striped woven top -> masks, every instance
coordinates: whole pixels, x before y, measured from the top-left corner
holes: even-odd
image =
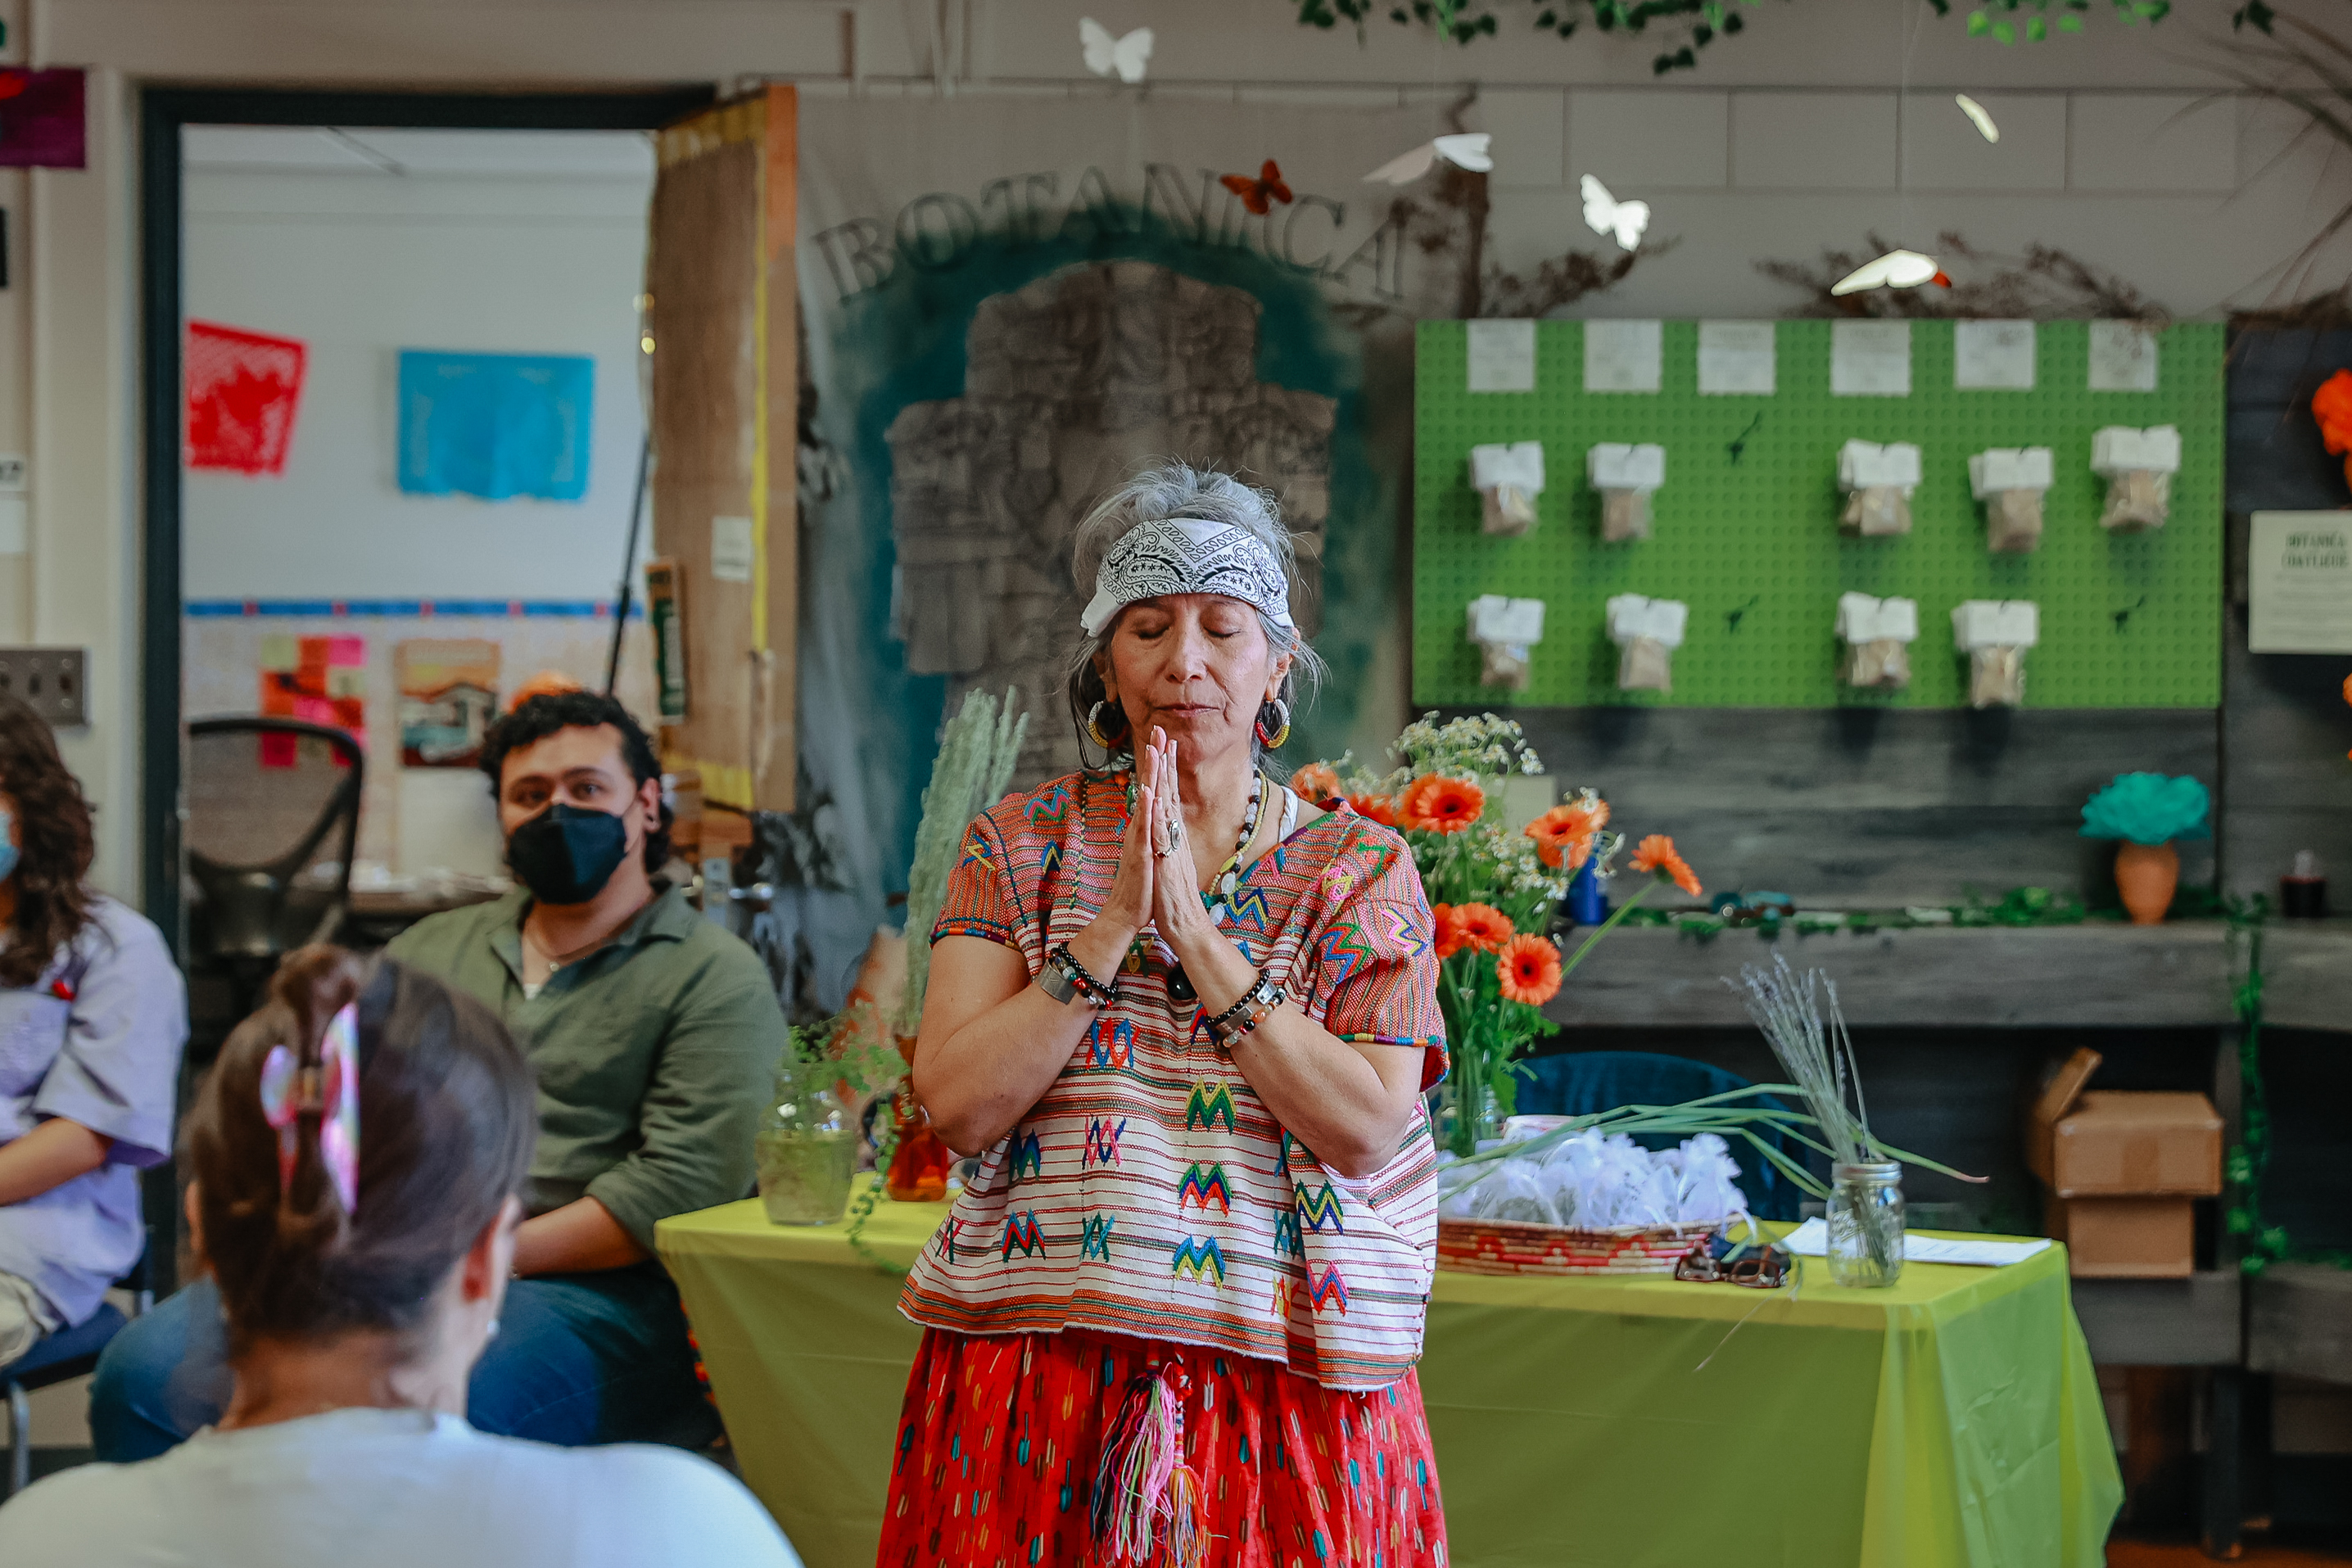
[[[1333,1389],[1384,1388],[1417,1362],[1435,1254],[1435,1152],[1426,1119],[1418,1110],[1397,1154],[1373,1176],[1350,1180],[1327,1169],[1280,1125],[1247,1082],[1247,1040],[1238,1061],[1212,1040],[1199,1002],[1171,997],[1166,960],[1131,952],[1118,978],[1118,1002],[1096,1017],[1067,1065],[1031,1112],[993,1148],[910,1274],[899,1307],[917,1323],[969,1333],[1051,1333],[1073,1326],[1162,1339],[1279,1363]],[[1244,868],[1224,929],[1312,1019],[1341,1039],[1424,1050],[1423,1088],[1443,1075],[1445,1061],[1429,909],[1409,850],[1396,834],[1337,803]],[[1036,976],[1049,948],[1078,933],[1100,910],[1115,874],[1128,813],[1126,776],[1076,773],[1004,801],[971,823],[931,937],[972,936],[1010,946]]]

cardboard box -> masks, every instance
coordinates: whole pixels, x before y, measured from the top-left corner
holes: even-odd
[[[2193,1200],[2187,1197],[2099,1197],[2069,1198],[2045,1197],[2045,1230],[2067,1248],[2072,1276],[2082,1278],[2188,1278],[2194,1270]]]
[[[2060,1069],[2028,1111],[2024,1139],[2027,1165],[2046,1188],[2058,1198],[2148,1197],[2210,1197],[2221,1192],[2222,1122],[2205,1094],[2190,1092],[2092,1091],[2084,1087],[2102,1059],[2085,1047]]]

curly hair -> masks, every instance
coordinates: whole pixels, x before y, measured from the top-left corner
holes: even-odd
[[[0,695],[0,790],[12,801],[20,853],[13,875],[15,907],[10,943],[0,948],[0,987],[23,988],[34,985],[58,952],[78,936],[89,918],[92,896],[84,881],[94,856],[91,810],[76,776],[64,764],[48,725],[32,709],[13,696]]]
[[[478,764],[489,781],[494,799],[502,787],[503,765],[509,755],[570,727],[593,728],[610,725],[620,736],[622,759],[638,784],[661,779],[660,764],[652,741],[632,715],[609,695],[574,690],[541,693],[530,696],[488,728]],[[670,830],[675,817],[667,800],[660,807],[657,821],[647,824],[643,860],[648,873],[660,871],[671,854]]]

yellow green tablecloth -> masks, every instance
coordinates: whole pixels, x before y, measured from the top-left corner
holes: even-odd
[[[1798,1290],[1766,1293],[1662,1279],[1507,1279],[1440,1272],[1433,1295],[1421,1381],[1437,1449],[1454,1564],[1463,1568],[2093,1568],[2122,1490],[2087,1352],[2071,1307],[2063,1249],[2055,1248],[2002,1270],[1913,1264],[1887,1291],[1840,1291],[1810,1261]],[[662,1222],[656,1245],[680,1287],[745,1478],[814,1568],[868,1568],[873,1562],[900,1401],[919,1332],[895,1312],[898,1282],[852,1253],[844,1227],[778,1228],[750,1200]],[[866,1230],[875,1251],[908,1265],[947,1207],[882,1205]]]

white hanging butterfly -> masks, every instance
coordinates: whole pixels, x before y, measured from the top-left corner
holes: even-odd
[[[1835,297],[1880,287],[1914,288],[1932,282],[1948,289],[1952,282],[1933,258],[1920,253],[1897,248],[1874,259],[1834,284],[1829,291]]]
[[[1637,248],[1650,219],[1651,208],[1643,201],[1618,202],[1599,180],[1589,174],[1580,177],[1583,219],[1595,233],[1612,235],[1621,249],[1630,251]]]
[[[1090,17],[1082,17],[1078,25],[1085,63],[1089,71],[1097,76],[1108,76],[1115,70],[1121,82],[1132,84],[1142,80],[1153,47],[1153,33],[1150,27],[1139,27],[1117,38],[1108,30]]]
[[[1424,175],[1439,160],[1478,173],[1492,171],[1491,134],[1481,132],[1443,135],[1396,158],[1364,177],[1365,183],[1383,183],[1402,186]]]

